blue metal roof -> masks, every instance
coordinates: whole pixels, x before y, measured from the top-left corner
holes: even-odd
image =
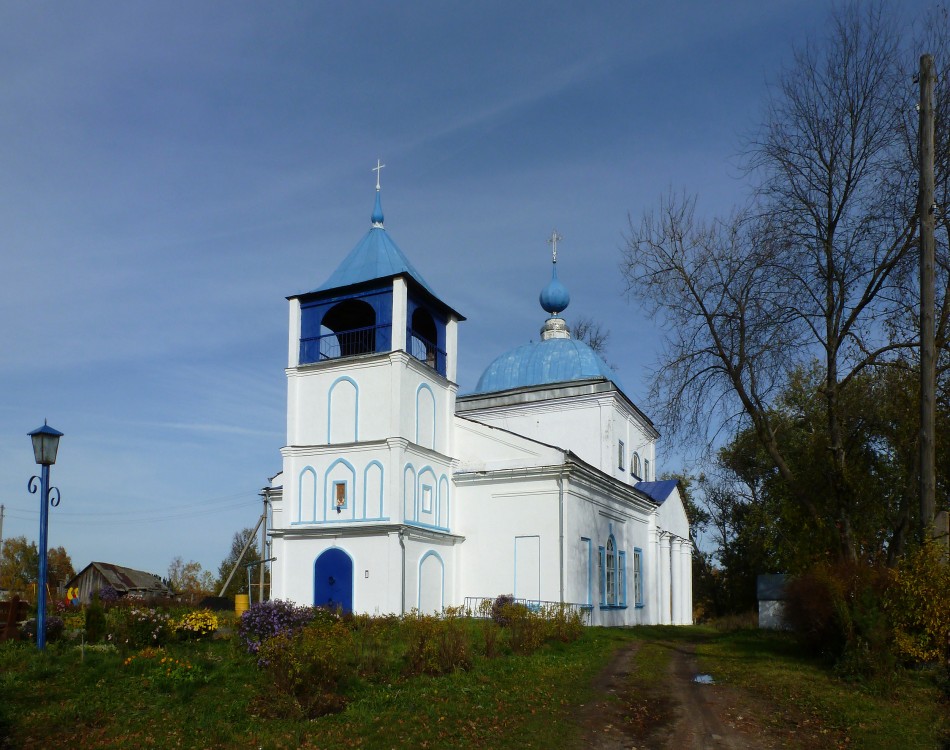
[[[348,254],[326,282],[312,292],[320,292],[366,282],[404,275],[411,277],[430,294],[437,299],[435,293],[387,233],[383,223],[384,219],[379,189],[377,185],[374,207],[371,217],[372,228]]]
[[[382,227],[374,226],[349,253],[324,284],[312,291],[317,292],[349,286],[355,284],[402,275],[410,276],[434,297],[438,297]]]
[[[658,504],[662,504],[672,493],[677,488],[678,480],[646,481],[637,482],[635,488],[645,493]]]
[[[483,372],[473,392],[480,393],[503,391],[522,387],[601,378],[612,381],[622,390],[616,375],[604,361],[583,341],[564,338],[553,338],[520,346],[495,359]]]

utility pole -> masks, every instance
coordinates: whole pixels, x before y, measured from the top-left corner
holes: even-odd
[[[260,583],[259,602],[264,602],[265,582],[265,571],[266,565],[264,561],[267,556],[266,540],[267,528],[267,516],[268,510],[269,492],[268,488],[264,488],[261,493],[263,500],[263,509],[261,529],[261,555],[260,576]]]
[[[935,254],[934,150],[934,120],[933,97],[935,74],[932,54],[925,54],[920,59],[919,83],[920,87],[919,114],[919,187],[918,212],[920,231],[920,409],[920,538],[923,542],[929,537],[935,514],[935,284],[934,278]]]
[[[0,550],[2,550],[3,536],[3,523],[5,508],[4,504],[0,504]]]

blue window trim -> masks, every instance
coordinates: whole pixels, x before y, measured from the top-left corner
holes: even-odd
[[[586,543],[587,569],[587,577],[585,603],[585,607],[591,607],[593,603],[593,551],[591,538],[581,537],[582,544]]]
[[[598,573],[599,583],[599,604],[601,608],[607,608],[606,577],[606,552],[604,546],[598,546],[599,556],[599,569]]]
[[[441,589],[440,596],[440,612],[445,606],[445,562],[439,553],[434,550],[429,550],[419,559],[417,579],[419,583],[417,594],[417,608],[421,613],[422,609],[422,571],[424,562],[430,557],[434,557],[440,564]]]
[[[435,490],[433,484],[421,483],[421,513],[429,515],[435,515],[437,508],[437,504],[435,500]],[[428,509],[426,506],[426,499],[428,495]]]
[[[644,608],[644,603],[643,599],[644,593],[644,579],[643,558],[642,549],[634,547],[634,594],[635,606],[638,608]]]
[[[621,550],[617,553],[618,565],[618,591],[617,602],[618,606],[627,607],[626,555],[626,552]]]
[[[628,608],[627,588],[626,551],[619,549],[611,527],[608,539],[613,545],[614,574],[613,583],[614,587],[613,598],[607,590],[607,546],[598,546],[599,560],[599,609],[604,610],[611,610],[624,609]],[[612,597],[614,603],[608,603]]]
[[[368,504],[370,499],[368,495],[370,485],[369,478],[371,469],[378,469],[379,477],[378,517],[381,518],[384,513],[384,498],[385,476],[384,468],[381,462],[374,459],[368,463],[363,472],[363,514],[364,518],[369,518],[368,509]],[[372,502],[377,503],[377,499],[374,498]]]
[[[421,383],[416,390],[415,439],[416,445],[421,445],[420,440],[420,397],[423,391],[427,391],[431,399],[432,409],[432,446],[423,446],[434,450],[437,442],[436,428],[437,430],[437,408],[435,395],[431,388],[427,383]]]

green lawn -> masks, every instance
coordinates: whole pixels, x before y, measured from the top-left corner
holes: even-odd
[[[41,654],[24,644],[0,644],[0,748],[368,748],[569,748],[579,736],[571,718],[575,708],[589,698],[590,682],[620,645],[640,638],[643,663],[635,679],[653,681],[660,690],[665,674],[657,642],[693,641],[701,666],[721,680],[752,689],[780,704],[788,702],[845,733],[854,748],[938,748],[947,710],[934,673],[917,673],[900,681],[893,696],[878,696],[861,686],[839,681],[817,664],[797,657],[785,636],[747,631],[724,634],[701,628],[644,628],[640,629],[587,629],[577,643],[548,645],[532,656],[505,655],[494,659],[476,658],[471,669],[440,677],[389,677],[380,681],[352,680],[346,687],[348,702],[344,712],[311,720],[274,718],[264,673],[231,640],[172,644],[149,658],[91,650],[56,642]]]

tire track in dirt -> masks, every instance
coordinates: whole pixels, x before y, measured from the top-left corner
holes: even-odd
[[[723,684],[701,684],[696,682],[697,668],[694,643],[659,643],[671,652],[667,679],[659,682],[638,679],[636,659],[641,643],[635,642],[620,649],[592,684],[596,696],[579,709],[576,720],[583,732],[578,747],[593,750],[777,750],[782,747],[812,750],[845,746],[837,735],[815,721],[743,689]]]

